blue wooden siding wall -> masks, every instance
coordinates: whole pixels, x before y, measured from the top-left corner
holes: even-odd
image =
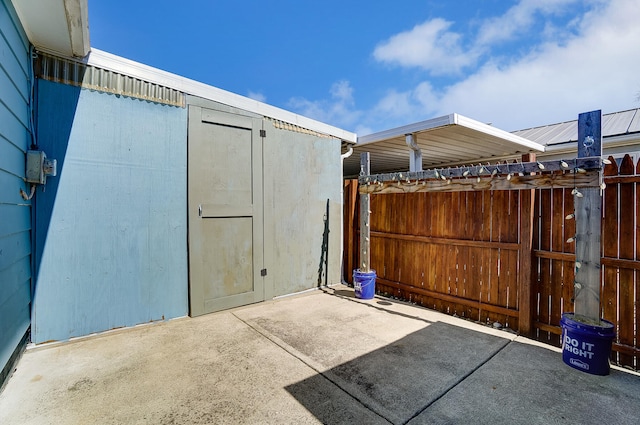
[[[48,178],[45,190],[36,194],[36,271],[32,333],[32,340],[37,343],[74,337],[111,329],[182,316],[188,313],[186,177],[187,110],[46,81],[38,80],[38,121],[39,147],[58,162],[58,177]]]
[[[20,189],[29,192],[24,182],[25,160],[25,153],[30,144],[29,119],[29,46],[27,38],[10,1],[0,0],[0,371],[4,368],[29,327],[30,319],[31,243],[30,236],[31,224],[30,203],[23,200],[19,193]]]

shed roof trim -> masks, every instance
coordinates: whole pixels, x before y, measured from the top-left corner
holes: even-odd
[[[193,80],[133,61],[93,48],[88,57],[88,64],[97,67],[123,73],[150,82],[178,90],[184,93],[208,99],[264,116],[282,121],[307,129],[332,136],[344,141],[356,143],[356,134],[258,101],[253,99],[230,92]]]

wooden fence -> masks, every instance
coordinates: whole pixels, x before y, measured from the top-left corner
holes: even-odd
[[[563,312],[573,312],[575,257],[574,244],[566,242],[575,232],[575,221],[565,217],[573,212],[573,196],[570,189],[537,189],[533,209],[533,230],[527,224],[530,219],[530,191],[484,191],[474,192],[379,194],[371,196],[371,268],[378,272],[376,292],[393,296],[446,313],[490,324],[497,323],[519,332],[524,318],[532,323],[529,336],[559,347],[561,330],[559,323]],[[615,161],[605,168],[605,182],[602,235],[602,269],[601,302],[602,316],[616,325],[616,337],[611,358],[613,362],[636,370],[640,368],[639,330],[640,326],[640,284],[640,222],[637,217],[640,210],[640,162],[636,167],[629,156],[625,156],[619,167]],[[352,282],[351,272],[359,265],[357,181],[345,181],[345,280]],[[533,237],[532,245],[526,244],[529,237]]]

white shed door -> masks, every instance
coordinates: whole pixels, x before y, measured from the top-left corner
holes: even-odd
[[[261,119],[232,114],[189,105],[188,161],[190,301],[190,315],[195,316],[264,300],[264,279],[261,275],[263,264],[263,227],[262,156]]]

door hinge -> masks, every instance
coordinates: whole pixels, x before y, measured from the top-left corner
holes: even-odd
[[[266,137],[266,130],[262,129],[260,131],[260,137]]]
[[[265,268],[266,269],[262,269],[261,272],[261,276],[263,277],[267,276],[267,269]]]

